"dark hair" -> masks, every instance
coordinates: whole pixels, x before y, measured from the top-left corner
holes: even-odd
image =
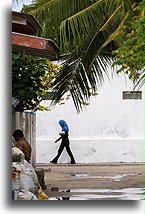
[[[22,137],[23,139],[24,136],[23,131],[19,129],[18,129],[14,131],[13,136],[14,138],[18,136],[18,137]]]

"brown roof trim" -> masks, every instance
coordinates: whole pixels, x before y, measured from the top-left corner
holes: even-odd
[[[58,48],[57,46],[52,40],[44,38],[41,38],[33,36],[22,34],[17,33],[13,32],[12,35],[12,51],[14,52],[18,52],[22,53],[29,54],[36,56],[47,58],[48,58],[51,60],[57,60],[58,58]]]
[[[12,11],[12,17],[13,15],[26,18],[30,23],[34,25],[37,30],[42,30],[42,28],[38,21],[37,20],[33,15],[22,12]]]

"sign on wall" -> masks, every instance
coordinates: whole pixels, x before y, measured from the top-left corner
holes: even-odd
[[[122,98],[122,99],[126,100],[127,99],[142,99],[142,91],[123,91]]]

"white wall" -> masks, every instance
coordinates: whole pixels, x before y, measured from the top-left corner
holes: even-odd
[[[89,106],[87,106],[85,110],[79,114],[77,114],[72,100],[66,101],[66,105],[57,105],[55,108],[48,112],[42,112],[38,111],[36,114],[36,130],[37,136],[36,157],[36,161],[40,163],[47,163],[55,156],[60,143],[54,144],[54,140],[59,137],[58,132],[61,130],[58,124],[59,119],[63,119],[68,123],[70,130],[70,135],[71,147],[77,162],[82,163],[89,163],[114,161],[133,162],[131,161],[139,162],[143,161],[143,100],[122,100],[122,91],[132,90],[133,86],[131,81],[125,79],[123,75],[118,76],[116,75],[109,82],[107,78],[102,88],[98,91],[99,95],[92,98]],[[64,151],[58,162],[69,162],[69,157]],[[50,101],[43,101],[43,105],[48,105]]]

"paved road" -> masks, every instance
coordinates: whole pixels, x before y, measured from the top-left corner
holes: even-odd
[[[62,200],[62,196],[64,200],[142,200],[144,191],[143,170],[143,164],[135,163],[101,163],[97,164],[77,164],[73,165],[65,164],[57,164],[37,165],[45,170],[45,181],[47,188],[45,191],[49,197],[50,200]]]

